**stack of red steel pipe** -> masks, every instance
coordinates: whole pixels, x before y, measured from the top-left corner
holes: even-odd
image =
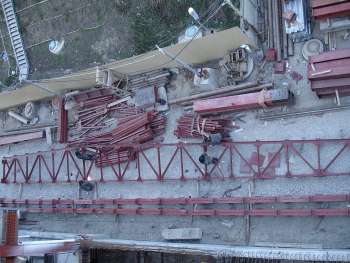
[[[319,20],[337,17],[345,16],[350,15],[350,1],[348,0],[312,0],[311,2],[312,10],[312,14],[315,19]]]
[[[156,137],[164,133],[165,129],[166,118],[157,112],[148,112],[135,115],[131,117],[126,117],[123,122],[110,132],[110,133],[102,135],[100,143],[97,146],[92,140],[91,146],[96,146],[98,147],[105,146],[100,150],[102,154],[99,155],[96,161],[96,165],[99,167],[120,163],[135,159],[136,149],[134,148],[120,148],[114,149],[107,146],[115,146],[127,143],[141,144],[152,140]]]
[[[122,163],[129,161],[135,160],[136,158],[136,152],[134,148],[128,147],[115,148],[111,147],[112,148],[105,148],[101,149],[97,158],[95,164],[98,167],[102,167],[111,166],[115,164]]]
[[[311,88],[320,98],[328,96],[336,95],[337,91],[340,95],[345,95],[350,94],[350,49],[344,49],[340,50],[322,53],[322,54],[309,57],[308,73],[308,77],[311,83]]]
[[[108,103],[113,101],[116,97],[114,93],[114,90],[110,88],[99,88],[101,89],[96,89],[83,92],[79,92],[79,93],[72,96],[74,100],[78,105],[80,107],[89,107],[98,106],[102,104],[103,103]]]
[[[65,107],[63,99],[59,99],[58,116],[58,139],[59,143],[67,143],[68,141],[68,133],[69,129],[68,124],[68,113],[65,109]]]
[[[89,136],[85,136],[84,138],[72,141],[71,145],[81,144],[87,147],[91,147],[100,148],[104,146],[108,147],[109,146],[114,144],[129,143],[142,143],[153,139],[154,135],[154,131],[152,129],[152,122],[154,121],[158,123],[157,132],[159,128],[164,131],[165,127],[165,119],[162,115],[161,117],[158,112],[147,112],[145,113],[140,113],[136,115],[123,118],[117,126],[117,127],[108,132],[104,132],[97,134]]]
[[[180,138],[202,138],[203,136],[207,136],[211,134],[216,134],[221,133],[219,134],[225,135],[230,128],[232,128],[232,121],[228,118],[214,118],[216,117],[204,118],[190,114],[185,114],[178,119],[177,120],[177,127],[173,134]]]
[[[115,128],[110,131],[84,137],[84,138],[75,140],[70,143],[70,147],[89,147],[98,150],[100,153],[97,158],[96,163],[97,166],[107,166],[113,164],[127,161],[134,158],[135,153],[134,149],[126,148],[119,148],[116,146],[128,143],[140,144],[151,141],[157,136],[163,134],[165,130],[166,118],[162,115],[155,111],[151,112],[139,113],[138,114],[122,118],[119,119],[119,123],[116,128]]]
[[[143,110],[135,107],[136,106],[131,106],[126,103],[123,103],[113,106],[114,114],[115,117],[118,118],[119,122],[123,122],[123,118],[133,116],[143,112]]]
[[[107,118],[109,113],[115,108],[111,107],[108,107],[108,104],[114,102],[117,97],[115,95],[113,90],[108,88],[105,88],[81,93],[73,96],[73,98],[77,105],[73,108],[73,116],[76,122],[76,126],[77,130],[82,131],[82,135],[87,134],[88,132],[97,128],[102,128],[101,123]]]
[[[78,138],[82,138],[87,136],[90,134],[100,130],[107,127],[106,122],[110,118],[114,117],[120,119],[118,118],[122,118],[135,115],[142,112],[141,110],[129,105],[121,100],[119,101],[113,90],[108,88],[105,88],[81,93],[73,96],[73,98],[76,104],[73,108],[73,115],[76,125],[76,129],[79,133]]]

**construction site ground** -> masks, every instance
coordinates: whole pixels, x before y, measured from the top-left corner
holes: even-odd
[[[212,244],[271,246],[313,248],[350,248],[350,217],[252,217],[249,224],[246,217],[183,217],[90,215],[24,214],[25,219],[19,229],[27,230],[87,234],[99,234],[108,238],[135,240],[162,241],[161,231],[166,228],[199,227],[203,232],[201,243]],[[350,190],[350,176],[329,177],[283,178],[270,180],[226,179],[213,179],[209,181],[196,180],[200,175],[194,166],[193,169],[186,170],[186,176],[195,180],[183,181],[177,180],[160,182],[156,181],[147,181],[139,182],[133,181],[97,183],[94,192],[86,195],[79,192],[79,187],[77,183],[37,184],[0,184],[1,198],[30,199],[41,199],[120,198],[162,198],[193,197],[221,197],[232,188],[231,196],[245,196],[254,195],[258,196],[344,194],[348,194]],[[302,43],[295,45],[295,55],[289,59],[286,74],[274,74],[273,63],[267,62],[260,74],[258,64],[251,79],[258,77],[265,81],[274,81],[276,88],[288,86],[295,96],[295,106],[279,107],[267,110],[259,110],[245,111],[243,117],[235,122],[241,127],[231,132],[231,136],[234,141],[324,139],[348,138],[350,133],[350,124],[349,120],[350,108],[321,114],[265,121],[259,119],[257,115],[286,113],[311,109],[321,109],[335,106],[334,98],[320,99],[311,91],[307,78],[307,63],[301,56]],[[9,156],[48,150],[59,145],[48,146],[45,140],[0,147],[0,156]],[[179,73],[169,89],[169,97],[182,97],[200,91],[192,86],[192,79],[187,79],[184,74]],[[170,111],[166,114],[167,124],[163,142],[174,143],[179,141],[173,133],[176,126],[176,120],[184,111],[182,107],[172,106]],[[41,102],[38,112],[40,123],[54,124],[54,113],[50,102]],[[21,128],[16,121],[3,115],[1,119],[1,129]],[[339,46],[350,47],[350,43],[338,35],[337,40]],[[342,169],[349,169],[348,159],[336,164]],[[341,105],[348,105],[350,98],[341,97]],[[209,149],[212,155],[219,155],[220,151],[213,147]],[[310,148],[301,146],[300,150],[307,156]],[[173,174],[179,174],[180,166],[171,168]],[[172,152],[163,152],[165,158],[170,159]],[[292,79],[296,74],[302,76],[300,80]],[[111,170],[106,176],[113,177]],[[330,153],[337,150],[329,148]],[[286,170],[282,163],[280,169]],[[146,175],[152,176],[151,170]],[[133,165],[132,170],[137,173]]]
[[[20,228],[40,231],[100,234],[110,238],[161,241],[161,230],[165,228],[184,227],[200,227],[204,232],[202,243],[249,245],[292,245],[305,247],[346,248],[350,246],[349,218],[330,217],[324,218],[312,217],[304,218],[262,217],[251,218],[250,235],[247,236],[246,218],[242,217],[194,217],[115,216],[103,215],[60,215],[26,214],[26,220],[35,221],[34,225],[24,225]],[[338,177],[259,180],[254,182],[243,179],[221,181],[215,179],[209,182],[197,180],[156,182],[121,182],[98,183],[97,190],[92,196],[80,196],[78,184],[18,184],[0,185],[2,197],[22,199],[52,199],[57,198],[68,199],[91,198],[139,198],[213,197],[221,197],[228,189],[236,189],[231,196],[248,196],[249,194],[266,196],[283,195],[346,194],[350,191],[350,179],[347,175]],[[350,131],[350,124],[346,121],[350,110],[346,110],[319,115],[275,120],[266,122],[257,119],[257,114],[262,114],[264,110],[246,112],[242,122],[238,122],[240,129],[232,132],[232,138],[238,141],[312,139],[346,138]],[[288,63],[288,70],[298,72],[304,78],[297,82],[291,78],[288,72],[284,75],[275,75],[270,64],[265,65],[264,77],[276,81],[276,87],[287,84],[295,95],[296,105],[288,108],[283,107],[272,109],[277,113],[313,108],[325,108],[334,106],[334,98],[320,100],[313,94],[308,86],[306,76],[306,64],[298,51],[302,46],[296,45],[296,54]],[[1,156],[8,156],[16,154],[32,153],[50,149],[44,140],[1,148]],[[164,142],[171,143],[179,141],[173,134],[176,124],[176,120],[184,111],[179,107],[173,107],[167,114],[167,126]],[[195,91],[190,81],[179,75],[174,83],[176,87],[171,90],[171,96],[183,96]],[[53,118],[49,103],[42,103],[39,112],[40,121],[45,122]],[[2,127],[15,128],[15,123],[10,119],[2,120]],[[185,172],[190,177],[199,177],[198,172],[193,169]],[[341,102],[346,105],[348,99],[344,97]],[[349,166],[347,162],[338,165]],[[218,154],[213,148],[213,155]],[[169,159],[172,152],[168,151]],[[303,152],[307,154],[307,147]]]

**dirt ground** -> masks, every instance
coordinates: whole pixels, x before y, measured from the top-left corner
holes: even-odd
[[[220,1],[200,0],[185,0],[181,1],[173,0],[86,0],[14,0],[17,17],[29,60],[30,66],[30,79],[38,79],[56,76],[135,55],[154,49],[155,45],[165,46],[177,42],[178,36],[183,32],[185,28],[194,23],[193,19],[188,15],[187,9],[192,5],[204,20],[211,17],[206,26],[218,30],[226,29],[238,24],[238,20],[229,8],[223,8],[212,17],[211,16],[218,6]],[[10,40],[7,34],[7,29],[1,12],[1,18],[0,28],[3,35],[4,44],[0,44],[0,52],[4,51],[4,45],[10,57],[10,70],[15,70],[15,59],[11,57],[12,51]],[[48,44],[51,39],[62,39],[66,40],[63,52],[59,55],[52,55],[48,49]],[[0,79],[7,87],[13,82],[12,78],[8,78],[9,66],[5,60],[0,61]]]

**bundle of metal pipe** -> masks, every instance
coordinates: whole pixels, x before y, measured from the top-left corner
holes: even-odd
[[[173,99],[168,102],[170,104],[181,104],[187,102],[191,102],[197,99],[205,98],[218,95],[221,94],[227,94],[228,92],[239,91],[249,88],[251,88],[258,85],[258,81],[251,81],[253,82],[248,82],[243,84],[230,86],[223,87],[212,91],[203,92],[189,96]]]
[[[223,137],[227,135],[227,131],[233,126],[232,121],[228,118],[213,118],[215,117],[207,118],[203,118],[199,116],[196,116],[192,114],[186,114],[177,119],[177,127],[173,134],[180,138],[202,138],[203,136],[207,136],[211,134],[219,134],[219,133],[223,135]]]
[[[110,131],[92,135],[79,139],[71,141],[70,146],[73,147],[89,147],[97,149],[105,148],[108,149],[114,145],[126,143],[133,143],[138,144],[146,142],[152,140],[155,136],[160,135],[165,132],[165,126],[166,118],[157,112],[153,111],[154,112],[139,113],[135,115],[123,118],[116,127]]]
[[[168,70],[162,69],[160,70],[156,70],[140,74],[134,75],[128,77],[128,89],[131,90],[135,90],[140,88],[154,86],[158,87],[165,86],[169,81],[171,74]]]
[[[72,109],[73,115],[75,122],[75,129],[79,132],[78,137],[80,138],[92,132],[100,129],[106,127],[104,123],[110,115],[110,113],[114,111],[118,104],[113,104],[118,98],[115,93],[113,89],[109,88],[102,88],[84,92],[80,92],[72,96],[73,101],[74,105]],[[109,105],[113,105],[110,108]]]
[[[121,148],[112,148],[106,149],[108,148],[101,149],[95,163],[96,167],[102,167],[111,166],[115,164],[123,163],[129,161],[135,160],[136,156],[136,152],[134,148],[127,147],[123,147]]]
[[[114,129],[111,132],[103,134],[93,139],[83,140],[88,143],[90,147],[94,147],[99,148],[100,153],[96,161],[96,166],[101,167],[108,166],[133,160],[135,159],[136,149],[128,147],[117,148],[112,147],[126,143],[130,143],[141,144],[152,140],[165,132],[165,128],[166,118],[157,112],[147,112],[128,117],[128,120],[124,121]]]
[[[108,122],[109,118],[122,118],[128,116],[133,116],[143,111],[127,104],[128,98],[119,99],[111,88],[104,88],[82,93],[73,96],[76,105],[73,108],[73,114],[76,129],[79,133],[77,138],[82,138],[102,129],[111,126]]]
[[[272,57],[267,55],[269,61],[273,61],[276,60],[280,62],[283,59],[288,59],[288,56],[294,55],[294,43],[291,38],[287,33],[286,23],[283,18],[283,10],[290,10],[290,6],[287,6],[291,1],[288,2],[280,0],[268,0],[266,4],[266,16],[267,38],[268,48],[274,52]],[[303,2],[299,0],[297,1],[293,1],[292,7],[299,8],[303,8]],[[295,30],[299,30],[297,26]],[[289,27],[291,26],[287,23]]]
[[[97,106],[101,104],[102,101],[107,101],[111,99],[115,99],[114,90],[110,88],[99,88],[101,89],[97,89],[81,92],[77,93],[79,94],[74,94],[72,97],[79,107]]]

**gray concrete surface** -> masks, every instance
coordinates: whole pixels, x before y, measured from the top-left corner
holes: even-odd
[[[26,214],[25,219],[35,221],[36,225],[21,225],[20,228],[26,230],[94,234],[104,234],[111,238],[135,240],[162,241],[161,230],[169,228],[199,227],[203,232],[202,243],[209,244],[242,245],[271,244],[271,246],[287,244],[302,247],[312,246],[320,248],[350,248],[350,218],[335,217],[323,218],[251,218],[250,235],[246,233],[247,226],[246,219],[237,217],[199,217],[195,218],[183,217],[121,216],[97,215],[52,215]],[[184,197],[188,196],[199,197],[222,196],[226,190],[240,188],[233,192],[232,196],[248,196],[250,187],[252,194],[266,196],[281,195],[346,194],[350,193],[350,176],[313,178],[262,180],[254,182],[244,179],[206,182],[197,180],[156,182],[123,182],[99,183],[95,194],[91,198],[130,198],[145,197],[149,198],[168,197]],[[349,110],[334,112],[321,115],[278,120],[265,122],[256,118],[258,114],[264,114],[263,110],[245,111],[244,123],[238,122],[242,130],[232,132],[232,138],[237,141],[331,138],[349,138],[350,131]],[[263,77],[264,81],[274,81],[276,87],[288,86],[295,95],[296,105],[289,107],[278,107],[267,111],[271,113],[291,112],[314,107],[324,108],[335,105],[333,98],[319,100],[310,89],[306,76],[306,63],[301,56],[301,44],[296,44],[295,49],[295,56],[289,59],[286,75],[274,75],[272,64],[265,64]],[[0,185],[0,197],[28,199],[47,198],[67,198],[76,199],[80,197],[77,184],[44,184],[16,185]],[[0,147],[0,157],[46,150],[50,147],[43,140],[4,147]],[[177,119],[183,112],[182,108],[173,107],[167,115],[168,119],[165,137],[165,142],[173,143],[178,141],[173,132]],[[170,96],[185,96],[197,92],[181,74],[170,91]],[[321,158],[328,161],[341,145],[326,146]],[[187,169],[186,176],[196,179],[199,174],[189,160],[186,160]],[[334,172],[349,169],[347,155],[335,165]],[[315,163],[312,153],[315,149],[305,144],[298,149]],[[295,157],[293,165],[296,172],[307,171],[307,167]],[[39,112],[41,122],[49,122],[53,118],[44,109]],[[149,178],[154,178],[153,173],[143,160],[142,173]],[[134,162],[128,171],[128,179],[136,178],[136,170]],[[302,75],[303,79],[297,82],[289,76],[294,70]],[[179,175],[179,167],[173,166],[167,176],[174,177]],[[165,160],[170,160],[173,150],[165,150],[161,153]],[[6,119],[1,127],[12,128],[17,125]],[[110,168],[105,168],[105,177],[111,179],[115,177]],[[235,172],[239,176],[240,159],[235,159]],[[227,173],[227,156],[219,166]],[[339,46],[350,47],[349,42],[344,42],[339,37]],[[284,174],[286,168],[282,163],[278,174]],[[209,149],[213,155],[220,153],[221,149]],[[350,103],[349,98],[341,98],[343,105]],[[265,152],[275,151],[277,146],[270,146]],[[251,149],[242,149],[242,153],[248,156]],[[198,155],[202,151],[198,149],[192,152]],[[58,144],[51,147],[60,147]],[[257,78],[256,74],[251,78]],[[67,172],[63,169],[62,174]],[[189,142],[193,140],[183,140]]]

